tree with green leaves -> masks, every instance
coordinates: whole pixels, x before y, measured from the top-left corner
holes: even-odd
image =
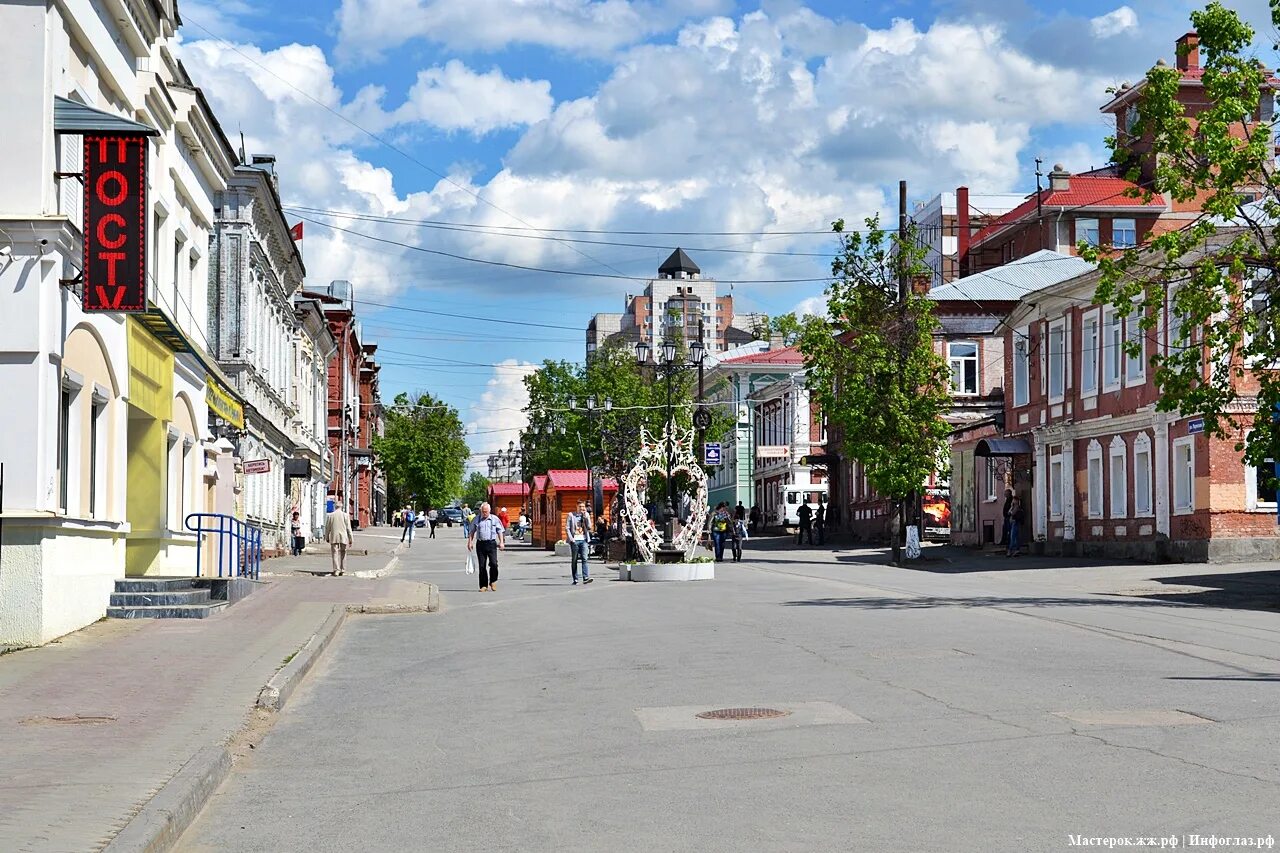
[[[487,477],[478,472],[472,472],[467,478],[462,490],[462,499],[464,503],[469,505],[474,509],[478,508],[481,503],[487,501],[491,482]]]
[[[881,229],[878,216],[866,220],[867,232],[845,232],[843,219],[832,224],[841,246],[832,263],[833,280],[826,290],[829,319],[810,317],[805,323],[799,346],[805,358],[808,388],[829,422],[839,430],[843,456],[860,461],[874,490],[894,503],[894,518],[900,525],[906,499],[921,492],[930,475],[945,465],[949,427],[942,417],[950,405],[947,364],[933,348],[933,304],[927,295],[908,288],[905,300],[899,297],[899,279],[926,273],[921,245],[911,229],[904,240]],[[899,557],[899,535],[895,526],[893,542],[895,562]]]
[[[1130,195],[1164,194],[1179,206],[1203,211],[1184,226],[1129,249],[1081,246],[1081,255],[1098,263],[1101,275],[1094,301],[1114,305],[1121,316],[1135,316],[1143,334],[1126,340],[1125,349],[1132,357],[1144,356],[1144,338],[1166,337],[1152,358],[1160,410],[1203,416],[1207,434],[1235,439],[1249,464],[1260,466],[1278,450],[1272,414],[1280,400],[1280,338],[1277,329],[1276,269],[1280,261],[1280,176],[1275,168],[1272,129],[1274,75],[1258,58],[1254,30],[1232,10],[1214,1],[1191,15],[1203,68],[1198,80],[1185,83],[1180,69],[1158,63],[1134,89],[1135,109],[1127,129],[1108,139],[1115,160],[1138,187]],[[1280,25],[1280,3],[1271,2],[1273,24]],[[1188,52],[1198,46],[1185,42],[1179,49]]]
[[[419,507],[436,507],[444,505],[459,493],[469,449],[464,439],[464,428],[456,409],[425,391],[411,396],[401,392],[386,411],[384,435],[373,437],[373,450],[378,464],[385,472],[395,494]]]
[[[641,426],[654,435],[660,435],[665,421],[666,386],[664,377],[655,374],[654,367],[636,365],[634,352],[626,343],[616,339],[599,348],[585,364],[549,361],[525,379],[530,397],[528,407],[529,423],[520,440],[526,451],[524,470],[529,474],[556,468],[582,468],[585,464],[617,479],[624,475],[636,456]],[[690,367],[672,378],[673,419],[680,425],[689,428],[697,395],[697,370]],[[711,406],[712,424],[706,432],[706,439],[713,442],[733,428],[733,413]],[[677,348],[679,359],[686,353],[682,344]],[[596,404],[589,410],[586,404],[589,398]]]
[[[753,326],[752,333],[757,339],[766,340],[775,335],[779,336],[784,346],[793,346],[799,342],[805,323],[793,311],[772,317],[765,317]]]

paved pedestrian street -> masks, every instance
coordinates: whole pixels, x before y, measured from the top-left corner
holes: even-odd
[[[504,553],[497,593],[475,592],[475,576],[463,574],[463,542],[456,532],[416,543],[394,574],[441,587],[442,613],[349,621],[261,746],[233,772],[177,847],[186,851],[641,851],[1057,851],[1110,839],[1174,839],[1186,850],[1196,836],[1263,837],[1280,831],[1280,619],[1273,594],[1219,599],[1220,607],[1150,597],[1165,589],[1194,595],[1196,588],[1152,579],[1247,570],[1142,565],[1075,567],[1044,561],[1009,571],[1010,561],[924,564],[928,570],[892,568],[868,553],[791,547],[779,539],[752,540],[742,564],[720,564],[713,582],[629,584],[601,566],[591,587],[570,586],[567,561],[520,544]],[[705,719],[700,714],[752,708],[746,719]]]

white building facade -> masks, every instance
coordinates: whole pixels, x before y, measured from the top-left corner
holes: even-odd
[[[3,503],[0,507],[0,644],[32,646],[69,632],[104,616],[114,579],[130,574],[194,575],[197,538],[183,526],[187,514],[207,506],[216,487],[218,449],[210,440],[206,394],[218,377],[207,352],[205,286],[214,196],[230,174],[229,150],[204,102],[169,52],[178,20],[171,0],[140,4],[86,0],[64,3],[50,1],[1,4],[0,113],[7,121],[0,142],[0,309],[7,322],[0,344],[0,380],[11,415],[0,421]],[[84,133],[147,133],[145,207],[138,215],[146,224],[146,306],[140,313],[85,313],[78,281],[83,263],[83,190],[76,176],[83,172]]]
[[[337,352],[337,343],[330,330],[319,300],[294,295],[294,308],[299,332],[294,341],[293,383],[296,414],[290,426],[290,437],[294,445],[293,458],[286,469],[290,480],[290,509],[299,513],[303,536],[309,540],[317,540],[322,532],[327,488],[333,473],[333,459],[326,440],[328,365]]]
[[[295,344],[299,329],[292,298],[301,288],[306,271],[284,218],[273,173],[264,167],[238,165],[226,189],[219,195],[217,229],[214,245],[217,272],[209,281],[210,326],[216,358],[245,402],[245,425],[235,438],[244,476],[244,519],[263,530],[265,549],[284,550],[288,544],[290,513],[294,507],[287,463],[294,456],[295,421],[299,414],[295,396]]]

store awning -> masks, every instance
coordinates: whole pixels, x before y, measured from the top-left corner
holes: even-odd
[[[78,134],[115,133],[135,135],[158,136],[159,132],[148,125],[62,97],[54,96],[54,133]]]
[[[1006,457],[1032,453],[1032,449],[1029,443],[1024,439],[994,438],[979,440],[975,450],[975,456],[982,457]]]

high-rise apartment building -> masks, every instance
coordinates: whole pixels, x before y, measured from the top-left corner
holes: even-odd
[[[699,322],[702,324],[702,341],[708,352],[720,352],[753,339],[753,331],[735,326],[734,297],[718,295],[716,280],[702,277],[700,268],[682,249],[678,248],[659,266],[657,278],[649,281],[643,294],[626,296],[625,312],[621,313],[600,313],[593,316],[586,328],[586,348],[588,356],[609,340],[620,336],[632,344],[643,341],[651,345],[659,343],[669,334],[690,343],[698,337]],[[746,315],[753,321],[757,315]]]

